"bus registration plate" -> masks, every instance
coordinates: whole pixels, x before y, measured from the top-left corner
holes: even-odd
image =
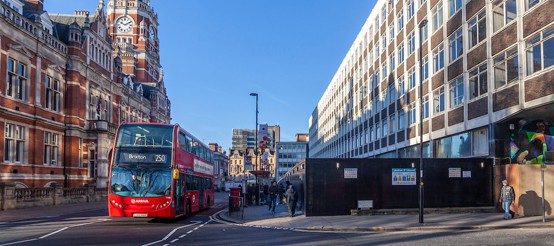
[[[147,214],[145,213],[135,213],[134,212],[133,217],[143,218],[147,217]]]

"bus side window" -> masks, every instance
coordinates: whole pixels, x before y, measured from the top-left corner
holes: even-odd
[[[207,178],[206,187],[207,189],[211,189],[212,187],[212,179],[211,178]]]
[[[178,138],[179,142],[179,146],[181,150],[186,151],[187,151],[187,145],[186,136],[182,133],[180,131]]]
[[[191,190],[198,190],[198,181],[199,181],[197,176],[193,176],[193,189]]]

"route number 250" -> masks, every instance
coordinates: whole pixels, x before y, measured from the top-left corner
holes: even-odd
[[[165,162],[166,160],[166,156],[164,155],[155,155],[155,161],[158,162]]]

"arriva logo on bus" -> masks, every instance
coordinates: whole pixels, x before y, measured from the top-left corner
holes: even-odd
[[[131,199],[131,203],[133,204],[138,203],[147,203],[150,201],[143,199]]]

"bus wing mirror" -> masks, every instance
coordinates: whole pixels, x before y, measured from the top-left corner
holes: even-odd
[[[177,169],[173,169],[173,179],[177,180],[178,178],[179,180],[179,170]]]

